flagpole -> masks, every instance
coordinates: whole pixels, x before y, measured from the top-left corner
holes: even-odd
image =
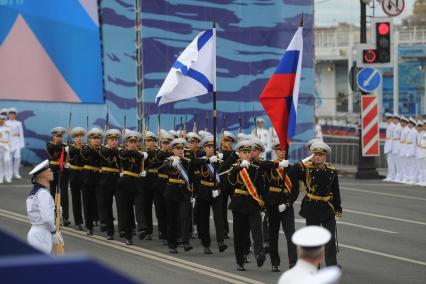
[[[216,74],[214,75],[213,90],[213,131],[214,151],[214,155],[216,155],[216,151],[217,147],[216,143],[217,135],[217,121],[216,100]],[[213,66],[215,74],[216,72],[216,43],[215,41],[216,37],[215,37],[214,38],[214,44],[213,49],[214,55],[213,59],[214,63]],[[215,190],[217,190],[217,182],[216,178],[217,168],[217,163],[215,163],[213,169],[214,167],[214,175],[213,179],[214,179]],[[216,24],[214,19],[213,22],[213,29],[214,37],[215,35]]]

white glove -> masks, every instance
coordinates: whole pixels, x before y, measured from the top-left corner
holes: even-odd
[[[69,146],[66,146],[65,148],[65,152],[68,153],[69,153]]]
[[[266,213],[262,211],[260,212],[262,221],[263,221],[266,215]]]
[[[217,163],[218,159],[218,157],[214,155],[215,156],[211,156],[209,159],[210,163]]]
[[[235,152],[235,153],[239,158],[239,152]]]
[[[57,233],[53,234],[52,238],[53,244],[64,244],[64,242],[61,232],[55,232]]]
[[[213,190],[212,193],[212,197],[215,198],[219,196],[219,191],[217,190]]]
[[[147,173],[144,169],[140,174],[141,177],[146,177]]]
[[[192,196],[190,201],[193,207],[195,206],[196,201],[195,197],[194,199]]]
[[[69,167],[70,169],[70,163],[65,163],[64,168],[68,169]]]
[[[280,213],[286,210],[287,206],[286,204],[281,204],[278,206],[278,210]]]
[[[309,156],[302,160],[302,163],[305,163],[312,159],[314,155],[313,154]]]
[[[250,164],[250,162],[246,160],[244,160],[240,163],[240,167],[243,168],[248,168]]]
[[[173,159],[172,163],[172,167],[175,168],[177,168],[179,164],[180,159],[178,157],[177,159]]]
[[[143,156],[143,160],[146,160],[148,157],[148,153],[146,152],[142,152]]]
[[[219,160],[222,160],[223,158],[223,153],[218,153],[217,156]]]
[[[284,167],[284,168],[289,166],[289,161],[287,160],[283,160],[279,162],[279,167]]]

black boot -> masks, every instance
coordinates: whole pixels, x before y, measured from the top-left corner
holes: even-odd
[[[263,252],[261,253],[256,257],[257,265],[258,267],[262,267],[264,263],[266,258],[264,253]]]
[[[86,234],[89,236],[93,235],[93,229],[89,229]]]
[[[274,266],[273,264],[272,268],[272,272],[280,272],[280,268],[278,266]]]
[[[212,252],[209,247],[205,246],[207,247],[204,247],[204,254],[212,254]]]
[[[193,249],[193,247],[188,243],[183,245],[184,249],[184,251],[189,251]]]
[[[244,268],[244,264],[237,264],[237,270],[240,271],[246,271],[245,266]]]
[[[113,235],[107,235],[107,238],[105,239],[109,240],[113,240],[113,238],[114,240]]]
[[[145,238],[148,234],[146,230],[143,230],[139,232],[139,238],[140,240],[144,240]]]
[[[220,252],[224,252],[228,247],[223,241],[219,241],[218,244],[219,250]]]
[[[169,248],[169,252],[173,254],[177,254],[178,252],[176,248]]]
[[[131,239],[126,239],[126,240],[125,244],[128,245],[133,245],[133,243]]]
[[[249,254],[245,254],[244,257],[244,263],[250,263],[250,259]]]
[[[83,230],[81,223],[80,225],[76,225],[75,229],[81,231]]]
[[[147,234],[146,238],[144,239],[148,240],[152,240],[152,234]]]
[[[71,223],[71,222],[65,219],[63,221],[63,226],[68,227]]]

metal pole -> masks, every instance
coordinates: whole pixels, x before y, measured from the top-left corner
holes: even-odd
[[[350,26],[349,37],[348,56],[348,73],[349,73],[352,67],[353,63],[353,29],[351,24]],[[348,112],[352,117],[353,111],[353,92],[351,88],[350,84],[348,84]]]
[[[375,164],[375,157],[362,157],[362,136],[361,121],[362,117],[360,112],[359,134],[359,138],[358,145],[359,145],[357,170],[355,174],[355,179],[375,179],[379,178],[378,172],[377,172]],[[360,43],[362,44],[367,42],[366,21],[366,4],[361,0],[360,1]],[[365,95],[368,93],[361,91],[361,95]]]
[[[137,122],[138,130],[144,136],[143,130],[144,120],[144,111],[143,88],[143,59],[141,29],[142,28],[141,21],[141,0],[135,0],[135,25],[136,39],[135,43],[136,47],[136,73],[137,95],[136,99],[137,105]]]
[[[393,70],[393,112],[398,114],[399,112],[399,68],[398,64],[399,52],[398,48],[399,46],[399,31],[395,30],[397,29],[395,27],[394,38],[394,47]]]

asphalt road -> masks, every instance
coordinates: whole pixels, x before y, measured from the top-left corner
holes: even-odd
[[[426,187],[421,187],[387,183],[380,181],[363,181],[340,177],[343,212],[343,219],[338,225],[339,248],[338,261],[343,267],[342,283],[424,283],[426,276]],[[166,246],[159,242],[156,235],[152,241],[135,240],[135,246],[125,246],[118,237],[113,241],[106,241],[103,233],[95,230],[95,236],[89,237],[71,227],[63,229],[66,253],[84,253],[120,271],[139,282],[150,283],[182,282],[197,283],[275,283],[281,274],[272,272],[269,258],[261,269],[256,266],[253,254],[245,272],[237,272],[235,264],[232,235],[227,242],[229,248],[225,253],[219,253],[214,239],[214,228],[212,225],[212,255],[204,255],[199,240],[192,240],[193,250],[185,253],[181,247],[178,254],[171,257]],[[24,179],[10,184],[0,184],[0,227],[24,240],[30,226],[25,215],[25,198],[31,187],[29,179]],[[281,270],[285,271],[288,266],[285,238],[282,234],[280,240]],[[296,217],[296,227],[304,226],[304,220],[300,217]],[[294,209],[298,212],[299,202]]]

